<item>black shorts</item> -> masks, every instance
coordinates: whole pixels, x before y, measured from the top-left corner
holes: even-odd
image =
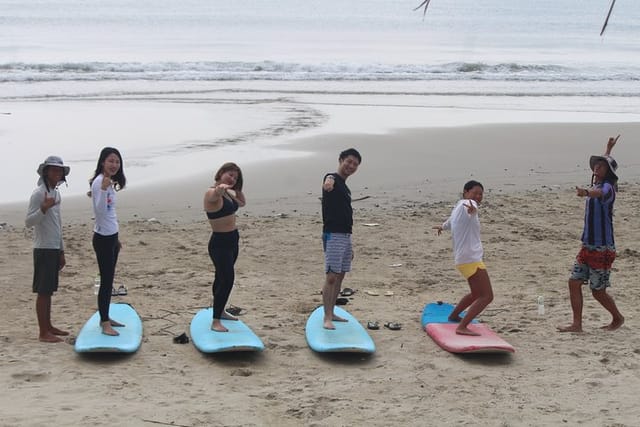
[[[52,295],[58,288],[61,251],[58,249],[37,249],[33,249],[34,269],[33,282],[32,289],[34,293],[48,295]]]

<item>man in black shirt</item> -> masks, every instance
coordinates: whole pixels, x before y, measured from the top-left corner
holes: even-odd
[[[346,184],[346,179],[356,172],[361,162],[361,156],[357,150],[350,148],[340,153],[338,170],[334,173],[325,174],[323,185],[322,207],[323,227],[323,248],[325,256],[325,266],[326,278],[323,290],[324,320],[323,327],[327,329],[336,329],[332,321],[347,321],[333,313],[334,307],[342,286],[342,282],[346,273],[351,270],[351,262],[353,255],[351,238],[353,221],[353,213],[351,203],[351,193]]]

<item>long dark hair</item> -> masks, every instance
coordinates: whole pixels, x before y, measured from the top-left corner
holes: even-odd
[[[236,171],[238,175],[236,182],[232,188],[235,190],[242,191],[243,185],[243,177],[242,172],[238,165],[232,162],[227,162],[222,165],[213,177],[216,182],[220,180],[221,176],[226,172],[231,171]]]
[[[105,147],[101,151],[96,167],[93,177],[89,181],[90,186],[97,176],[101,174],[103,170],[104,163],[107,157],[112,154],[116,154],[120,161],[120,167],[116,174],[110,178],[115,181],[114,188],[117,192],[118,191],[124,188],[126,184],[126,179],[123,168],[124,166],[121,154],[116,148],[110,147]]]

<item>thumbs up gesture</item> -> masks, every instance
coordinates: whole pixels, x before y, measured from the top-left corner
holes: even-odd
[[[48,193],[44,191],[44,199],[42,203],[41,204],[41,212],[46,213],[51,207],[55,205],[56,201],[55,202],[55,197],[49,197]]]

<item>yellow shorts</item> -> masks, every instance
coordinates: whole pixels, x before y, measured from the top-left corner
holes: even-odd
[[[456,265],[456,267],[467,280],[476,273],[478,269],[487,270],[486,265],[481,260],[480,262],[476,262]]]

